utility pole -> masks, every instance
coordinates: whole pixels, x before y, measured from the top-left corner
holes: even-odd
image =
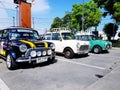
[[[84,0],[82,0],[83,5],[82,8],[82,31],[84,31]]]
[[[15,26],[15,17],[13,17],[13,26]]]
[[[14,8],[16,8],[16,26],[18,26],[18,18],[19,14],[18,16],[19,10],[18,11],[19,6],[18,5]]]
[[[19,26],[27,28],[31,28],[31,4],[35,1],[33,0],[13,0],[15,4],[19,5]],[[17,7],[16,8],[17,10]]]
[[[34,16],[32,19],[33,27],[34,29],[34,24],[35,26],[34,22],[35,23],[34,21]]]

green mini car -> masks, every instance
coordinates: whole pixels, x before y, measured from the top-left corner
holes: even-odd
[[[102,40],[98,40],[95,35],[78,35],[77,33],[76,38],[77,40],[88,41],[90,42],[90,51],[97,54],[102,52],[103,51],[107,51],[112,48],[112,43],[109,41]]]

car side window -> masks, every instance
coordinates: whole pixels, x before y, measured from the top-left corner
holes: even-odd
[[[46,40],[51,40],[51,34],[46,34],[44,38]]]
[[[52,38],[52,40],[60,40],[60,34],[58,33],[53,33]]]
[[[6,30],[5,30],[1,33],[3,33],[2,37],[5,38],[9,35],[9,32]]]
[[[2,36],[2,31],[0,31],[0,39]]]

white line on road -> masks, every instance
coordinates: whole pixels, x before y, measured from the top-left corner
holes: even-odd
[[[0,79],[0,90],[10,90],[6,84]]]
[[[71,63],[81,65],[88,67],[99,69],[104,70],[107,69],[102,67],[96,66],[95,66],[87,64],[76,62],[68,60],[58,59],[58,60]]]

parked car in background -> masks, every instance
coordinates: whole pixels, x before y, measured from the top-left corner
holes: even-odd
[[[114,40],[116,40],[120,41],[120,31],[116,31],[118,32],[115,34]]]
[[[8,69],[15,69],[18,65],[18,63],[22,63],[26,62],[31,63],[39,63],[49,61],[53,61],[55,57],[55,47],[53,43],[42,41],[40,39],[37,31],[30,28],[14,27],[9,27],[11,28],[7,28],[0,31],[0,56],[4,58],[6,60],[6,64]]]
[[[95,35],[91,35],[87,34],[89,35],[85,34],[83,35],[78,33],[77,35],[76,33],[76,38],[77,40],[88,41],[90,42],[90,51],[97,54],[102,52],[104,50],[108,51],[108,50],[112,48],[112,43],[109,41],[102,40],[98,40]]]
[[[72,33],[71,32],[71,31],[60,29],[62,28],[56,28],[58,29],[54,29],[51,33],[50,31],[46,32],[44,37],[45,41],[47,41],[51,42],[55,44],[55,52],[65,54],[63,55],[67,58],[73,58],[75,54],[82,55],[87,55],[89,52],[89,42],[87,41],[80,41],[75,39],[75,35]]]

